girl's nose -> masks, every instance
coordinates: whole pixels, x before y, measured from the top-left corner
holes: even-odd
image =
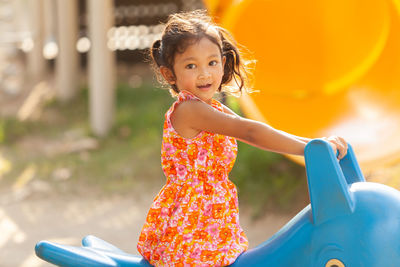
[[[206,68],[202,68],[201,70],[200,68],[199,79],[209,78],[211,75],[211,74]]]

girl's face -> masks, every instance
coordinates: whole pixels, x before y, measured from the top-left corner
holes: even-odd
[[[176,53],[173,67],[175,75],[172,81],[167,79],[170,83],[175,84],[180,91],[184,90],[188,91],[207,103],[211,104],[212,98],[220,86],[222,80],[225,61],[225,57],[222,57],[218,46],[207,38],[203,37],[199,41],[189,45],[183,53]]]

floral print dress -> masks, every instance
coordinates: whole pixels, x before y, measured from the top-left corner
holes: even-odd
[[[193,138],[189,139],[181,137],[173,128],[170,118],[176,106],[183,101],[190,100],[202,101],[187,91],[182,91],[175,102],[165,115],[166,119],[164,125],[161,154],[162,167],[167,179],[164,186],[155,198],[149,211],[139,239],[137,247],[142,256],[155,266],[224,266],[232,264],[239,255],[248,248],[248,241],[239,223],[239,218],[237,192],[235,185],[228,179],[228,174],[233,167],[237,152],[236,140],[230,137],[203,131]],[[223,112],[223,106],[216,100],[212,100],[212,107]]]

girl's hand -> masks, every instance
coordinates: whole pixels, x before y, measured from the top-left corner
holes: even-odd
[[[338,150],[339,152],[338,158],[339,160],[346,156],[348,147],[347,142],[341,137],[335,136],[331,136],[329,137],[325,137],[321,138],[329,142],[333,149],[335,154],[336,154]]]

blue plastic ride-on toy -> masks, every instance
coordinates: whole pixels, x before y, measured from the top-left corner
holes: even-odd
[[[281,229],[268,240],[257,247],[249,250],[240,255],[233,266],[310,267],[400,267],[400,192],[390,187],[381,184],[366,182],[361,172],[352,149],[350,145],[346,157],[338,161],[330,145],[325,140],[315,139],[308,143],[305,150],[306,170],[311,204],[306,207]],[[93,236],[83,238],[82,247],[68,246],[45,241],[39,242],[36,246],[36,254],[41,258],[47,261],[60,266],[132,266],[151,266],[141,257],[125,253],[114,246]]]

